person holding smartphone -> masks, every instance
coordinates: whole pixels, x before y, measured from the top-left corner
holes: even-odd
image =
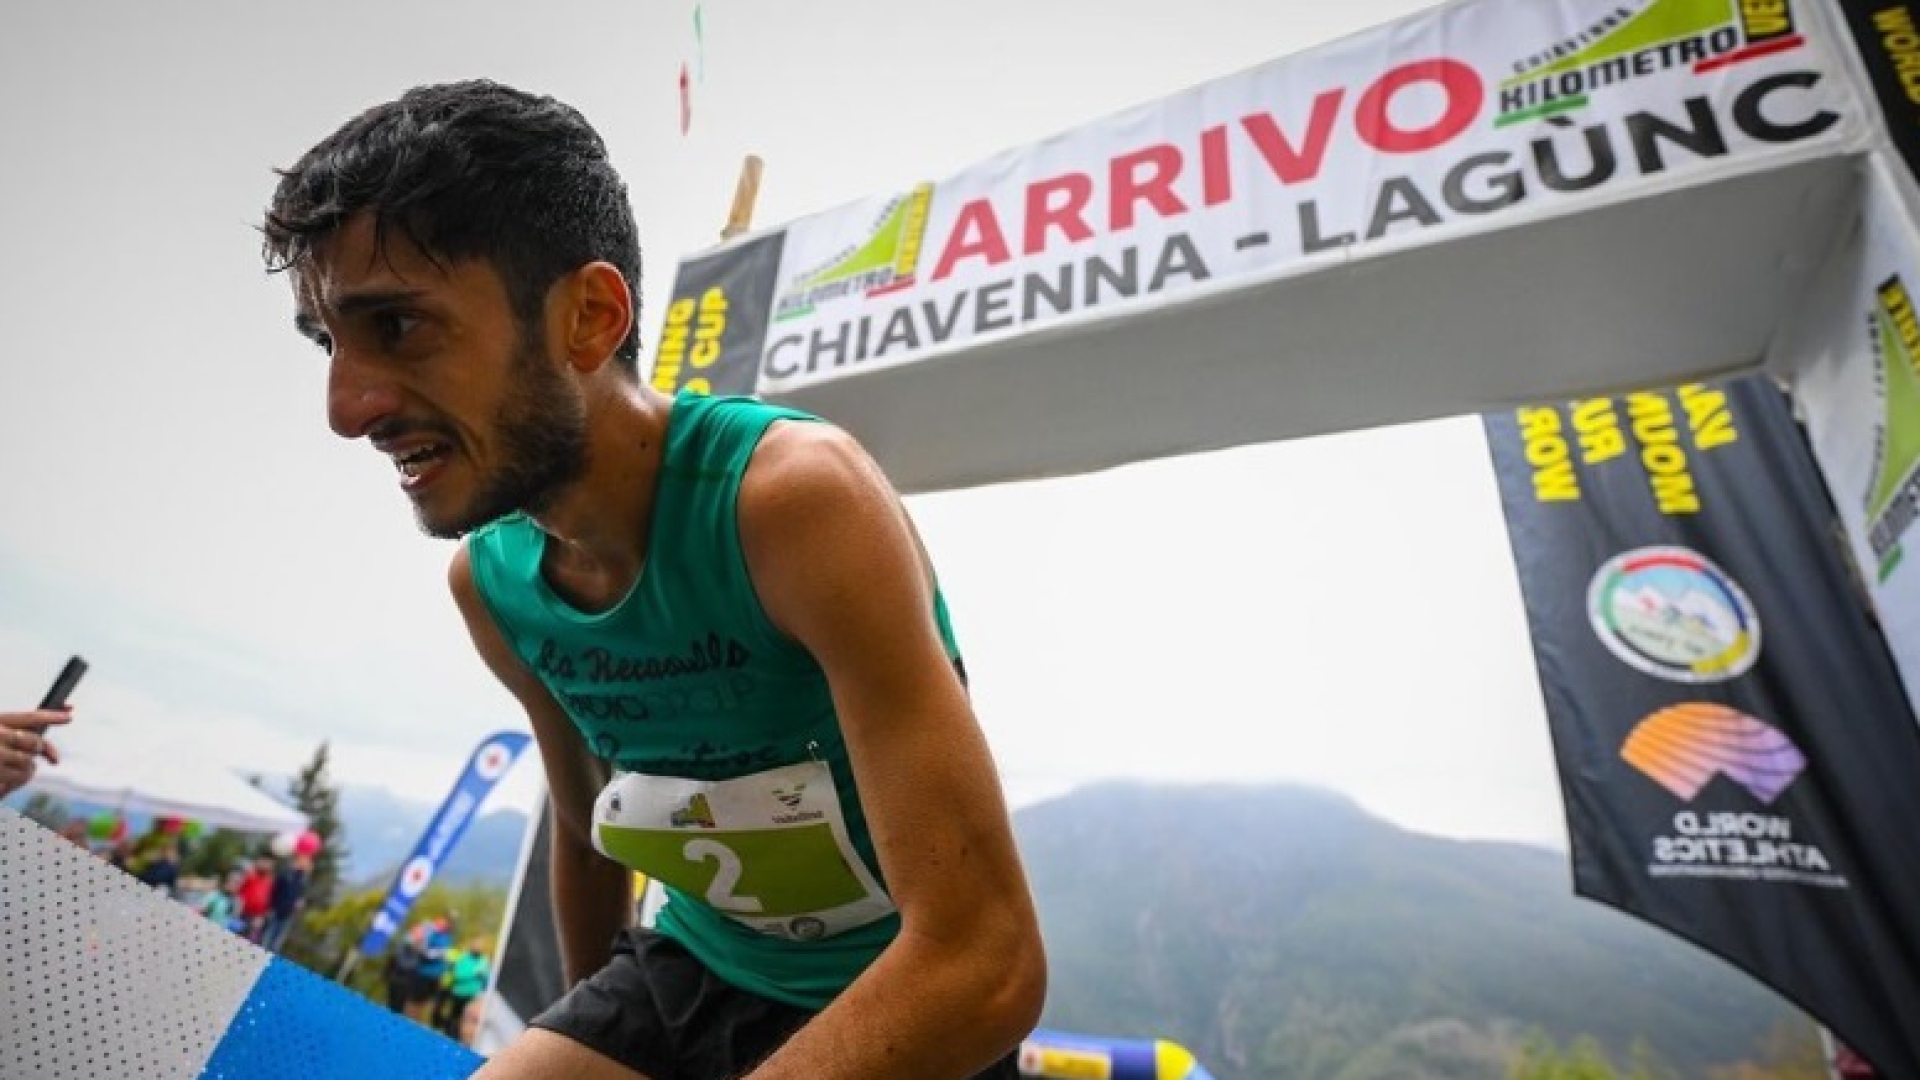
[[[44,757],[50,764],[59,764],[57,747],[41,733],[47,726],[67,723],[71,718],[71,708],[0,713],[0,798],[5,798],[26,785],[35,774],[38,759]]]
[[[0,713],[0,798],[4,798],[23,787],[34,775],[38,758],[44,757],[50,764],[59,764],[58,750],[43,736],[47,727],[68,722],[71,718],[69,697],[89,668],[88,661],[75,654],[68,659],[36,710],[24,712]]]

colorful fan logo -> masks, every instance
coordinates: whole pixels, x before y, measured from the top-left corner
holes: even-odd
[[[1806,769],[1806,757],[1783,733],[1754,718],[1726,706],[1707,703],[1682,703],[1656,712],[1636,726],[1621,749],[1622,758],[1683,801],[1691,801],[1717,775],[1726,775],[1763,803],[1770,804]]]
[[[1761,640],[1759,617],[1745,593],[1731,577],[1705,557],[1684,547],[1646,547],[1619,555],[1602,566],[1592,579],[1588,595],[1588,616],[1597,636],[1616,657],[1643,673],[1668,680],[1692,684],[1726,681],[1746,673],[1758,658]]]

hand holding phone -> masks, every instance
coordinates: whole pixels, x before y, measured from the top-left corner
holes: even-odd
[[[38,707],[41,711],[52,711],[65,709],[70,695],[89,668],[88,662],[79,655],[73,655],[68,660]]]
[[[89,668],[88,662],[77,654],[70,657],[43,698],[38,707],[40,711],[61,711],[68,708],[68,699]],[[44,736],[48,725],[32,725],[26,729],[36,735]],[[43,741],[40,756],[52,760]]]
[[[50,723],[66,723],[67,700],[89,666],[83,658],[74,655],[67,663],[36,711],[0,713],[0,761],[0,797],[7,796],[31,780],[35,771],[35,757],[58,764],[58,753],[43,736]]]

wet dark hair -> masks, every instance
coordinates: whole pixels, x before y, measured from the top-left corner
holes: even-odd
[[[559,278],[592,261],[606,261],[621,270],[633,300],[634,324],[615,355],[629,376],[638,375],[641,253],[626,186],[610,162],[602,139],[577,110],[559,101],[482,80],[416,87],[398,99],[361,113],[311,149],[281,176],[264,218],[264,256],[270,273],[296,268],[352,217],[371,211],[377,247],[393,227],[436,262],[485,259],[501,274],[523,331],[537,329],[547,293]]]

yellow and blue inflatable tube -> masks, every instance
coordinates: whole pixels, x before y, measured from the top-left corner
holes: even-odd
[[[1038,1080],[1214,1080],[1185,1047],[1165,1040],[1138,1040],[1103,1038],[1039,1028],[1022,1043],[1018,1059],[1021,1076]]]

